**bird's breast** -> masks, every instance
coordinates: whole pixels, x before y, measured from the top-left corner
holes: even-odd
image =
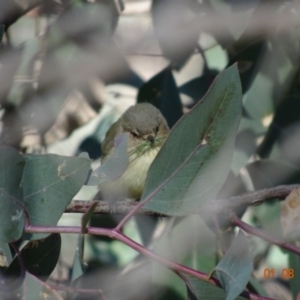
[[[159,150],[159,146],[148,150],[142,153],[137,153],[129,156],[129,164],[126,170],[121,176],[114,180],[109,182],[106,182],[100,185],[100,189],[106,194],[119,194],[119,198],[127,198],[136,199],[141,198],[144,187],[148,171]]]
[[[149,168],[156,156],[158,152],[159,148],[155,148],[147,151],[140,155],[136,155],[129,158],[129,165],[125,173],[121,176],[124,181],[125,187],[127,187],[127,192],[128,192],[127,196],[130,198],[140,198],[142,194],[145,183]]]

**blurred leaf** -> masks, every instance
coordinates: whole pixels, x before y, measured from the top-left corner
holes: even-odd
[[[233,196],[236,196],[241,194],[246,193],[246,190],[242,180],[240,176],[235,176],[233,172],[231,171],[230,171],[223,185],[219,191],[216,197],[216,199],[227,199]]]
[[[264,284],[257,279],[252,276],[247,286],[248,291],[257,294],[261,296],[268,297],[270,297],[269,296],[263,285]]]
[[[158,108],[162,113],[166,119],[168,124],[170,128],[175,124],[182,115],[182,106],[180,98],[178,89],[171,70],[168,66],[167,68],[162,71],[156,75],[143,85],[140,89],[137,98],[138,103],[144,102],[148,102],[152,104]]]
[[[25,124],[29,124],[38,129],[41,134],[46,133],[53,125],[67,98],[70,93],[75,86],[73,82],[72,85],[67,79],[68,77],[63,78],[63,68],[66,68],[66,63],[61,61],[50,52],[45,55],[45,56],[38,80],[38,88],[35,90],[32,85],[27,87],[26,93],[23,94],[23,101],[20,107],[20,112]],[[69,57],[72,57],[72,51],[70,51]],[[65,48],[62,46],[61,51]]]
[[[22,190],[20,185],[24,164],[24,158],[19,152],[12,148],[2,146],[0,149],[0,203],[1,208],[0,213],[0,241],[7,243],[12,242],[17,240],[21,237],[25,223],[25,217],[23,211],[23,199]]]
[[[256,223],[260,228],[262,228],[270,234],[278,238],[283,238],[282,227],[281,229],[280,218],[281,208],[281,204],[276,198],[273,202],[271,201],[261,204],[263,205],[253,207],[254,215]]]
[[[33,61],[39,50],[39,46],[40,40],[36,39],[29,40],[25,43],[22,49],[21,60],[17,70],[15,76],[18,76],[22,80],[16,80],[8,95],[8,101],[13,104],[17,106],[24,100],[26,88],[32,87],[32,82],[28,81],[22,79],[30,78],[33,74],[29,73],[33,71],[31,70]]]
[[[261,123],[256,120],[251,119],[248,117],[242,116],[241,120],[236,138],[235,149],[234,153],[233,160],[231,167],[235,174],[239,174],[240,170],[244,167],[249,163],[249,158],[256,153],[257,145],[257,141],[258,137],[262,136],[266,132],[266,128]]]
[[[1,84],[0,89],[0,105],[4,104],[7,100],[7,96],[9,93],[13,85],[14,79],[14,77],[19,66],[21,62],[21,59],[23,50],[22,48],[16,49],[12,48],[8,46],[1,46],[0,51],[0,63],[1,67],[0,76],[0,80]]]
[[[58,300],[63,300],[63,298],[53,289],[49,286],[43,282],[39,280],[34,276],[29,273],[26,273],[26,276],[24,281],[22,287],[21,287],[17,289],[12,289],[10,292],[12,293],[1,293],[0,291],[0,298],[1,300],[8,299],[20,300],[27,299],[34,299],[39,300],[37,299]]]
[[[205,299],[222,300],[226,299],[226,295],[225,291],[221,288],[213,285],[207,282],[193,277],[187,276],[186,276],[188,279],[195,292],[196,296],[200,299]],[[235,299],[236,300],[241,300],[248,299],[240,296]]]
[[[5,26],[1,24],[0,27],[0,45],[2,42],[3,36],[4,34]]]
[[[166,223],[165,226],[163,235],[155,243],[155,252],[160,255],[172,261],[175,261],[189,267],[207,273],[215,267],[215,235],[207,226],[199,215],[193,215],[184,218],[178,223],[173,225],[169,219],[161,221]],[[153,266],[153,272],[152,277],[154,283],[165,287],[169,287],[183,296],[185,295],[185,284],[182,279],[177,276],[172,272],[156,262]]]
[[[253,268],[252,257],[251,253],[250,253],[248,241],[245,234],[240,230],[227,252],[226,251],[225,255],[215,268],[216,273],[220,281],[226,292],[226,300],[234,300],[245,288],[247,284],[250,279]]]
[[[234,63],[238,62],[239,71],[242,87],[243,94],[248,90],[251,85],[253,80],[255,77],[258,70],[258,65],[260,62],[263,51],[265,49],[266,43],[264,40],[257,40],[259,41],[252,42],[252,44],[246,46],[242,49],[236,54],[232,57],[230,59],[228,66],[230,66]]]
[[[84,274],[85,270],[86,270],[86,266],[83,260],[84,240],[84,236],[83,234],[79,234],[78,237],[77,245],[73,263],[72,270],[71,280],[72,282],[77,279]]]
[[[75,42],[79,45],[84,45],[90,38],[99,39],[112,35],[118,20],[119,14],[117,10],[116,3],[115,1],[101,0],[91,5],[85,5],[82,7],[77,7],[73,6],[66,10],[60,16],[56,24],[57,28],[66,39],[69,39]],[[77,20],[81,20],[80,24]]]
[[[244,97],[244,109],[248,112],[250,117],[258,122],[264,118],[264,117],[269,115],[273,113],[273,102],[272,95],[274,86],[274,82],[272,82],[272,79],[262,74],[260,71],[254,78],[252,83]]]
[[[20,114],[20,110],[15,106],[8,103],[3,105],[4,113],[2,118],[1,119],[2,127],[0,137],[0,144],[10,146],[14,148],[19,148],[20,146],[21,141],[23,137],[23,133],[22,128],[24,124]]]
[[[153,235],[157,227],[157,225],[159,221],[159,217],[155,216],[137,215],[135,215],[134,218],[135,223],[138,230],[139,235],[144,246],[148,246],[152,241],[153,237]]]
[[[39,240],[34,241],[30,241],[21,249],[20,254],[22,260],[26,271],[42,280],[42,281],[46,281],[54,269],[57,263],[60,254],[61,244],[61,239],[60,234],[51,234],[46,238]],[[16,256],[4,274],[7,279],[11,277],[18,278],[21,274],[21,268],[20,263],[18,258]]]
[[[241,129],[237,135],[236,140],[236,146],[237,150],[243,151],[247,156],[248,158],[252,155],[255,154],[256,147],[256,143],[257,135],[252,129],[248,128],[243,130],[242,131]]]
[[[167,58],[171,60],[172,64],[175,68],[180,69],[186,62],[197,46],[200,30],[198,23],[197,25],[198,19],[199,5],[197,1],[193,0],[188,1],[184,0],[166,0],[162,1],[158,0],[154,0],[152,6],[152,19],[154,30],[163,53]]]
[[[267,158],[270,154],[273,147],[276,141],[279,141],[286,137],[290,135],[291,126],[297,124],[300,120],[300,94],[298,91],[298,94],[294,96],[288,97],[282,100],[276,109],[274,117],[271,124],[268,129],[263,141],[259,147],[257,151],[258,155],[259,155],[263,158]]]
[[[299,11],[298,6],[294,3],[282,2],[278,8],[276,17],[282,20],[281,22],[278,22],[277,34],[276,35],[278,41],[284,50],[287,54],[293,65],[298,65],[299,63],[300,38],[299,31]]]
[[[270,188],[274,187],[280,184],[295,184],[299,182],[300,174],[300,169],[295,165],[290,164],[285,162],[281,160],[260,160],[249,164],[245,167],[250,177],[255,190]]]
[[[216,195],[223,184],[229,171],[234,145],[235,136],[241,115],[241,88],[236,65],[221,73],[215,80],[206,96],[188,113],[176,124],[150,168],[143,193],[142,200],[152,196],[151,201],[146,204],[145,208],[161,213],[179,216],[199,212],[204,204],[209,204],[209,200]]]
[[[47,155],[27,155],[25,166],[23,173],[22,184],[24,195],[24,201],[29,213],[30,223],[34,225],[47,226],[55,226],[67,206],[80,189],[85,182],[90,168],[90,160],[84,158],[74,157],[68,157],[49,154]],[[47,234],[32,234],[30,239],[36,239],[47,236]]]
[[[82,234],[86,233],[86,228],[90,220],[93,215],[93,213],[98,203],[98,201],[94,201],[90,206],[87,211],[83,214],[81,221],[81,232]]]
[[[157,263],[153,263],[151,271],[152,271],[152,282],[154,286],[158,286],[163,288],[164,292],[161,296],[162,297],[156,297],[160,300],[165,300],[172,299],[181,300],[185,299],[186,290],[186,286],[184,281],[177,275],[173,272],[168,269]]]
[[[129,161],[127,152],[128,138],[128,133],[123,133],[115,137],[114,144],[114,152],[102,163],[100,167],[95,170],[92,174],[87,184],[88,185],[98,185],[107,181],[111,181],[117,178],[123,174],[126,170],[128,166]]]
[[[230,5],[233,12],[238,12],[247,10],[252,9],[261,1],[259,0],[224,0],[224,2],[229,4]]]
[[[50,130],[45,134],[44,138],[47,145],[52,144],[69,136],[76,129],[83,126],[97,116],[97,113],[90,106],[86,99],[78,92],[74,92],[69,95],[68,99],[65,104],[57,114],[56,116],[56,120]],[[96,147],[94,151],[98,150]]]

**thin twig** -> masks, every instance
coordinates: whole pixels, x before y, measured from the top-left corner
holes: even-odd
[[[290,251],[300,256],[300,248],[290,243],[281,240],[277,238],[272,236],[268,233],[260,229],[251,226],[244,222],[235,215],[232,215],[231,220],[232,225],[234,225],[240,228],[249,234],[257,236],[269,242],[282,248]]]

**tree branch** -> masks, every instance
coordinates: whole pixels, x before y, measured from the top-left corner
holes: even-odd
[[[215,214],[227,214],[235,211],[242,208],[252,205],[257,205],[261,203],[270,199],[277,198],[282,199],[286,198],[291,191],[297,188],[300,188],[300,184],[296,184],[294,185],[283,185],[275,187],[247,193],[242,195],[231,197],[227,199],[217,199],[210,201],[207,205],[206,209],[211,212]],[[120,201],[115,204],[113,212],[119,214],[126,214],[130,212],[137,207],[141,203],[134,201]],[[73,200],[71,204],[67,207],[65,212],[80,213],[85,213],[90,206],[93,201]],[[102,214],[111,214],[111,206],[107,202],[99,200],[99,202],[95,210],[95,213]],[[159,214],[143,208],[141,208],[136,211],[136,213],[140,214],[160,216],[167,216],[163,214]],[[195,212],[195,214],[199,212]]]
[[[270,235],[270,234],[260,229],[251,226],[244,222],[235,215],[233,215],[231,219],[231,223],[236,226],[240,228],[247,233],[253,235],[257,236],[261,238],[266,241],[270,242],[270,243],[278,246],[296,254],[300,256],[300,248],[296,246],[291,243],[286,242],[279,239]]]
[[[98,203],[94,211],[94,213],[101,214],[109,214],[113,213],[118,214],[126,214],[133,210],[137,205],[140,202],[132,201],[119,201],[115,203],[113,209],[109,203],[101,200],[97,200]],[[68,205],[65,211],[65,212],[70,213],[84,213],[88,210],[91,205],[95,200],[91,201],[77,200],[73,200],[70,205]],[[167,216],[165,215],[156,213],[152,211],[141,208],[137,211],[137,215],[138,214],[157,216]]]

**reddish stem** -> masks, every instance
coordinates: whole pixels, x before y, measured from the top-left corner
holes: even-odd
[[[236,226],[240,228],[244,231],[252,235],[254,235],[259,237],[273,244],[290,251],[300,256],[300,248],[290,243],[281,240],[277,238],[272,236],[268,233],[260,229],[251,226],[244,222],[235,215],[234,214],[231,218],[231,223]]]
[[[115,229],[107,229],[103,228],[87,227],[87,233],[89,234],[105,236],[118,240],[140,253],[171,269],[176,273],[180,272],[210,283],[211,284],[216,286],[221,287],[220,283],[217,279],[213,278],[207,280],[207,275],[204,273],[180,264],[171,261],[153,252],[141,245],[137,243],[119,231]],[[54,227],[46,226],[40,226],[30,225],[25,227],[25,233],[73,233],[80,234],[81,232],[81,227],[63,226],[58,226]],[[255,300],[274,300],[274,299],[261,296],[251,293],[244,291],[241,295],[248,299]]]

